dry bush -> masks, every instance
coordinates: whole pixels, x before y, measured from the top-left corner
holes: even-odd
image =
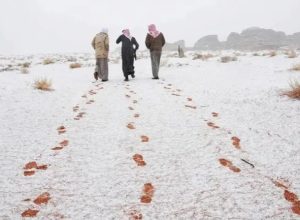
[[[21,73],[24,74],[28,74],[29,72],[28,68],[24,67],[23,66],[20,70]]]
[[[256,53],[251,54],[254,56],[260,56],[260,54],[256,52]]]
[[[24,68],[29,68],[31,64],[30,62],[26,62],[20,65]]]
[[[288,58],[296,58],[297,57],[297,53],[293,50],[292,50],[288,52],[287,55]]]
[[[275,57],[277,54],[277,52],[275,51],[271,51],[269,54],[270,57]]]
[[[77,68],[81,68],[82,65],[79,63],[71,63],[70,66],[71,69]]]
[[[43,64],[46,65],[55,63],[55,61],[54,60],[50,58],[47,58],[43,60]]]
[[[300,63],[296,64],[289,70],[292,71],[300,71]]]
[[[35,80],[34,84],[34,88],[37,89],[45,91],[50,91],[54,90],[52,88],[52,84],[51,80],[49,80],[45,78],[41,79]]]
[[[295,80],[296,81],[290,82],[290,88],[289,90],[282,93],[282,95],[285,95],[289,97],[295,99],[299,99],[300,101],[300,84],[299,82]]]
[[[220,62],[225,63],[227,63],[233,61],[237,61],[237,57],[225,56],[224,56],[220,58]]]
[[[209,60],[207,59],[211,58],[215,56],[209,53],[207,54],[194,54],[193,59],[194,60],[200,59],[204,61]]]

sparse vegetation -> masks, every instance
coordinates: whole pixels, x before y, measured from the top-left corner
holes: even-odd
[[[34,88],[37,89],[45,91],[50,91],[54,90],[52,88],[52,81],[47,79],[48,78],[41,78],[43,79],[39,79],[35,80],[34,84]]]
[[[299,82],[295,80],[296,81],[290,82],[290,88],[289,90],[282,93],[282,95],[285,95],[293,99],[297,99],[300,100],[300,84]]]
[[[271,51],[269,54],[270,57],[275,57],[277,54],[277,52],[275,51]]]
[[[26,62],[21,65],[23,68],[29,68],[31,64],[30,62]]]
[[[292,71],[300,71],[300,63],[296,64],[289,70]]]
[[[50,58],[47,58],[43,60],[43,64],[46,65],[47,65],[55,63],[55,61],[54,60]]]
[[[287,55],[288,58],[296,58],[297,57],[297,53],[293,50],[292,50],[288,52]]]
[[[28,74],[29,72],[28,68],[24,67],[21,67],[20,72],[23,74]]]
[[[207,54],[195,54],[193,58],[193,60],[201,59],[201,60],[205,61],[215,56],[209,53]]]
[[[220,58],[220,62],[225,63],[232,62],[233,61],[237,61],[237,57],[225,56],[224,56]]]
[[[82,65],[79,63],[71,63],[70,66],[71,69],[77,68],[81,68]]]

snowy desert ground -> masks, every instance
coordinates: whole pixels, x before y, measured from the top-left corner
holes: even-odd
[[[233,55],[234,51],[222,51],[207,60],[193,59],[194,52],[188,52],[186,58],[175,58],[172,53],[164,54],[159,81],[151,80],[150,60],[147,53],[140,54],[136,64],[136,78],[124,83],[118,53],[112,54],[110,65],[110,81],[105,83],[95,82],[92,77],[94,61],[92,54],[43,55],[25,56],[0,56],[0,114],[0,220],[27,218],[21,216],[32,215],[34,219],[68,219],[72,220],[127,219],[171,219],[221,219],[300,219],[300,206],[297,195],[300,199],[300,101],[279,95],[288,88],[291,80],[300,80],[300,72],[288,71],[295,64],[300,63],[300,58],[289,59],[282,52],[275,56],[255,56],[251,53],[235,53],[237,61],[221,63],[219,58],[226,54]],[[46,78],[52,81],[53,91],[42,91],[33,88],[34,80]],[[27,75],[20,72],[20,63],[31,62]],[[82,68],[72,69],[68,66],[74,62],[82,63]],[[43,65],[46,58],[53,60],[53,64]],[[66,128],[60,132],[56,129],[61,126]]]

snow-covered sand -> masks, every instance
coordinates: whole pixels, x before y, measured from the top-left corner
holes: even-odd
[[[169,57],[162,60],[161,81],[151,80],[149,58],[136,61],[136,78],[127,83],[122,81],[121,64],[110,64],[110,81],[106,83],[92,82],[93,66],[70,70],[68,61],[49,65],[40,65],[37,57],[33,63],[29,74],[22,74],[18,71],[0,72],[0,120],[1,124],[0,135],[0,219],[22,219],[21,214],[28,209],[37,210],[37,219],[141,219],[201,219],[296,219],[300,217],[292,211],[292,203],[286,200],[284,194],[286,190],[300,196],[300,125],[300,103],[280,95],[282,89],[286,89],[290,80],[300,78],[300,73],[287,71],[295,63],[300,62],[299,58],[289,59],[282,55],[274,57],[253,57],[250,53],[239,57],[237,62],[221,63],[218,56],[207,61],[193,60],[191,56],[182,59]],[[54,91],[46,92],[33,89],[34,80],[45,76],[52,80]],[[24,165],[34,160],[40,165],[49,165],[47,170],[38,169],[33,176],[24,176]],[[154,188],[151,203],[141,203],[145,183],[151,183]],[[45,191],[51,195],[47,204],[37,205],[33,201]],[[133,158],[134,153],[142,155],[146,165],[138,167]],[[61,150],[51,150],[64,140],[68,140],[69,144]],[[87,67],[93,60],[79,55]],[[67,132],[59,135],[56,129],[65,125]],[[73,120],[80,111],[85,113],[80,120]],[[149,136],[149,142],[141,142],[141,135]],[[241,143],[233,145],[232,137],[238,137]],[[132,123],[136,129],[127,129],[128,123]],[[220,128],[215,129],[207,124],[211,122]],[[253,164],[255,168],[240,159]],[[72,111],[78,105],[78,111]],[[95,100],[88,105],[88,100]],[[7,65],[7,60],[1,64]]]

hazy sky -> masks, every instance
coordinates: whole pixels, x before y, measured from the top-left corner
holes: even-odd
[[[238,32],[248,27],[257,26],[284,31],[289,34],[300,31],[300,24],[299,20],[300,0],[126,0],[6,0],[0,0],[0,54],[38,53],[59,52],[91,52],[90,42],[95,34],[104,26],[109,28],[111,42],[111,46],[115,48],[115,40],[123,28],[130,28],[132,33],[143,47],[148,23],[155,23],[164,34],[169,43],[181,39],[185,39],[188,46],[192,46],[196,40],[205,35],[212,34],[218,34],[221,40],[225,40],[229,33],[233,31]]]

